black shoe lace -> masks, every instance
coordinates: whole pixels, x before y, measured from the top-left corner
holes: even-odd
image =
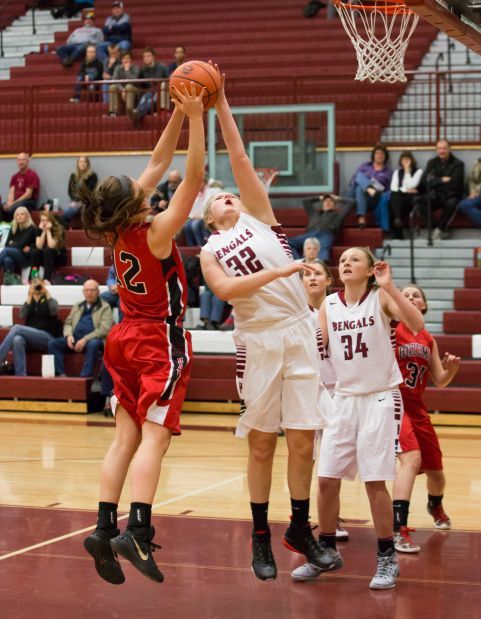
[[[259,555],[263,563],[268,563],[273,562],[273,555],[270,543],[270,539],[265,536],[261,537],[253,537],[256,551],[256,555]]]
[[[313,531],[318,528],[318,525],[312,526],[312,528],[309,522],[305,526],[305,539],[311,549],[319,551],[320,545],[313,535],[312,531]]]

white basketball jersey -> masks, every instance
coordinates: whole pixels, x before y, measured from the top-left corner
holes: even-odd
[[[317,345],[319,353],[320,366],[320,374],[321,382],[331,391],[336,383],[337,380],[328,350],[323,349],[322,335],[319,323],[319,310],[312,308],[312,315],[314,322],[314,328],[316,335]]]
[[[286,237],[281,226],[270,226],[241,211],[240,217],[234,227],[228,230],[214,231],[202,249],[216,257],[226,274],[233,276],[248,275],[266,269],[289,264],[294,260]],[[262,287],[249,297],[243,298],[234,298],[228,301],[234,306],[235,324],[238,329],[260,329],[305,312],[308,308],[302,283],[298,272],[289,277],[279,278]]]
[[[379,300],[379,290],[371,289],[356,305],[348,306],[342,291],[326,298],[325,304],[327,316],[329,342],[328,349],[337,379],[335,392],[341,395],[362,395],[396,388],[403,381],[395,356],[395,327],[391,325],[391,320],[382,310]]]

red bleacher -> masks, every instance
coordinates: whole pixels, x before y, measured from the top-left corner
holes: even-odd
[[[384,85],[353,82],[356,66],[355,53],[339,19],[327,20],[322,9],[316,19],[304,19],[301,4],[296,0],[280,0],[273,5],[272,0],[238,0],[226,10],[226,3],[219,0],[205,0],[201,4],[185,0],[166,0],[161,3],[131,0],[126,8],[132,18],[134,38],[133,49],[136,61],[140,62],[142,48],[147,45],[156,47],[160,61],[170,62],[173,48],[180,43],[187,47],[189,58],[215,59],[228,76],[228,93],[232,104],[243,105],[302,102],[336,103],[337,145],[370,145],[380,138],[381,132],[405,88],[404,84]],[[26,59],[26,67],[12,69],[9,82],[0,82],[0,96],[5,112],[1,121],[0,144],[5,152],[16,152],[11,137],[26,129],[24,122],[35,122],[34,148],[38,151],[77,151],[93,144],[73,131],[71,120],[74,115],[78,126],[87,126],[96,116],[95,134],[99,136],[98,149],[128,149],[130,144],[143,145],[141,134],[165,122],[165,118],[146,119],[141,132],[134,132],[127,118],[105,119],[106,105],[95,106],[81,103],[74,108],[68,103],[77,68],[64,69],[55,54],[30,54]],[[429,25],[421,22],[411,40],[406,56],[406,69],[416,69],[437,31]],[[24,99],[29,96],[27,91],[14,97],[11,88],[30,88],[34,83],[36,88],[65,84],[64,90],[50,93],[45,87],[33,111]],[[109,0],[96,0],[97,23],[100,27],[112,8]],[[69,33],[56,33],[55,46],[64,44]],[[279,132],[268,131],[261,139],[278,137]],[[151,140],[148,134],[144,147],[149,148]],[[81,23],[77,22],[70,25],[70,32]]]

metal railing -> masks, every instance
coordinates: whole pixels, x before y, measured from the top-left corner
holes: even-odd
[[[336,103],[336,146],[364,146],[369,149],[382,135],[387,145],[431,145],[439,138],[446,137],[456,144],[478,144],[480,139],[481,115],[481,69],[468,71],[408,72],[408,86],[399,84],[387,86],[353,82],[352,75],[292,77],[277,78],[271,77],[233,78],[228,81],[228,95],[231,103],[237,106],[320,103]],[[13,154],[22,150],[33,152],[64,152],[149,149],[152,144],[152,136],[164,128],[167,116],[160,108],[154,109],[144,119],[138,131],[126,117],[114,119],[108,118],[108,105],[100,96],[82,94],[80,105],[69,104],[69,98],[73,96],[74,77],[70,83],[29,84],[20,86],[0,84],[0,152]],[[167,88],[166,81],[149,80],[155,89]],[[34,79],[46,79],[40,75]]]

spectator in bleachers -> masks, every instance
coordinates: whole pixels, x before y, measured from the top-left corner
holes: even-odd
[[[101,29],[95,26],[95,18],[93,12],[88,12],[85,16],[82,27],[75,29],[69,36],[65,45],[60,46],[57,50],[57,53],[64,67],[70,67],[74,62],[85,55],[87,46],[91,45],[95,46],[102,42],[104,38]]]
[[[204,208],[211,196],[221,192],[223,187],[222,183],[213,179],[209,179],[208,174],[205,174],[201,188],[191,210],[188,220],[183,228],[183,232],[185,240],[187,246],[202,246],[211,232],[204,226],[203,215]]]
[[[126,82],[109,84],[109,115],[114,117],[118,115],[119,111],[119,97],[125,104],[125,111],[128,116],[131,117],[136,104],[137,98],[141,92],[139,86],[133,83]],[[130,52],[126,52],[121,59],[121,64],[115,68],[113,75],[113,80],[134,80],[139,78],[140,74],[140,67],[133,62]]]
[[[85,360],[80,375],[82,377],[92,377],[99,355],[103,351],[105,339],[113,323],[113,317],[111,307],[99,297],[99,284],[94,280],[87,280],[83,286],[84,301],[74,304],[64,323],[63,336],[51,340],[48,344],[48,353],[54,355],[55,361],[55,376],[65,376],[64,363],[64,353],[85,353]]]
[[[409,215],[413,207],[414,198],[418,193],[418,187],[420,183],[422,174],[422,169],[418,168],[416,160],[411,151],[405,151],[401,153],[399,160],[399,167],[394,172],[392,177],[390,189],[391,193],[390,202],[390,207],[393,226],[394,238],[399,239],[403,239],[403,215]]]
[[[108,48],[108,56],[103,63],[103,78],[105,81],[109,81],[113,79],[113,74],[117,66],[120,66],[120,52],[119,47],[115,44],[111,44]],[[109,84],[102,84],[103,102],[108,103],[109,99],[108,95],[109,89]]]
[[[318,257],[321,247],[320,241],[314,237],[309,237],[304,241],[303,248],[303,253],[302,262],[307,263],[311,263],[318,259]]]
[[[31,276],[33,278],[38,274],[40,265],[45,269],[43,276],[45,280],[51,281],[54,268],[66,265],[65,233],[64,229],[53,212],[45,212],[40,215],[40,220],[35,241],[35,245],[32,246],[30,254]]]
[[[161,93],[160,107],[167,109],[170,107],[170,101],[167,95],[167,90],[164,83],[159,86],[158,84],[143,83],[141,88],[145,91],[142,95],[138,104],[132,114],[132,119],[134,127],[138,127],[142,118],[146,115],[154,112],[157,104],[159,89]],[[143,51],[142,57],[143,59],[143,64],[141,68],[139,77],[142,79],[166,79],[169,75],[167,66],[156,61],[156,51],[151,47],[146,47]]]
[[[78,193],[80,185],[85,185],[90,191],[94,190],[98,182],[98,176],[92,169],[90,161],[87,156],[80,156],[77,161],[76,166],[76,170],[70,176],[68,184],[68,193],[71,201],[65,210],[63,215],[65,226],[68,227],[73,220],[80,215],[80,209],[82,205],[79,199]]]
[[[350,181],[349,197],[355,198],[358,218],[358,227],[362,229],[366,227],[366,213],[369,208],[374,209],[377,224],[385,231],[390,231],[389,212],[389,192],[392,175],[392,171],[389,167],[389,152],[383,144],[376,144],[372,150],[370,161],[364,163],[359,166]]]
[[[29,211],[37,209],[38,198],[40,189],[40,180],[36,172],[28,167],[30,160],[28,154],[23,152],[18,154],[16,159],[17,165],[19,171],[11,177],[9,191],[7,201],[2,206],[2,217],[4,221],[12,221],[16,209],[20,207],[26,207]]]
[[[124,2],[116,0],[112,4],[112,13],[105,21],[103,29],[103,33],[105,41],[97,46],[97,57],[103,62],[107,57],[109,44],[116,44],[121,53],[129,51],[132,45],[132,29],[130,16],[124,10]]]
[[[330,251],[334,240],[344,218],[352,208],[352,201],[335,196],[332,194],[326,194],[322,196],[305,199],[302,203],[308,217],[308,221],[305,233],[289,239],[289,244],[296,260],[301,259],[301,252],[307,238],[314,237],[320,242],[320,248],[317,257],[327,262],[330,260]],[[341,202],[344,206],[340,207]]]
[[[30,266],[30,259],[31,247],[35,242],[37,228],[32,220],[30,213],[27,208],[22,206],[17,209],[15,213],[11,228],[7,237],[5,248],[0,251],[0,266],[4,271],[4,281],[5,279],[5,273],[19,273],[24,268]]]
[[[182,45],[177,45],[174,50],[174,57],[175,61],[168,65],[168,71],[169,77],[177,68],[177,67],[186,62],[186,48]]]
[[[57,19],[65,17],[69,18],[73,17],[78,14],[81,10],[85,9],[92,8],[94,4],[94,0],[66,0],[64,5],[51,9],[51,13],[54,18]]]
[[[156,210],[161,211],[166,209],[176,190],[182,181],[182,177],[180,173],[176,168],[168,172],[167,180],[157,186],[156,192],[151,199],[151,204]]]
[[[442,211],[439,218],[433,218],[432,225],[434,229],[433,240],[449,238],[448,226],[455,214],[457,206],[463,196],[464,190],[464,163],[453,155],[451,151],[451,146],[448,140],[442,139],[436,143],[436,157],[429,160],[421,178],[419,189],[419,194],[414,201],[415,205],[419,205],[422,216],[426,218],[428,207],[433,212],[438,209]]]
[[[476,161],[470,172],[468,177],[469,193],[468,197],[460,202],[459,207],[460,211],[470,219],[476,227],[481,227],[481,158]]]
[[[77,83],[74,89],[74,96],[70,98],[70,102],[75,103],[79,103],[82,90],[86,90],[89,92],[98,92],[100,88],[98,84],[83,84],[83,82],[93,82],[102,80],[103,70],[103,64],[96,56],[96,48],[92,45],[88,45],[86,49],[85,58],[82,62],[76,78]]]
[[[108,290],[100,294],[100,298],[109,304],[113,311],[113,309],[117,308],[119,313],[119,320],[123,319],[120,304],[120,298],[118,292],[118,285],[116,273],[114,265],[111,265],[107,276],[106,283]]]
[[[26,350],[46,353],[49,342],[57,335],[60,322],[57,317],[58,303],[49,293],[42,279],[36,278],[31,281],[27,298],[20,311],[20,317],[25,320],[25,324],[17,324],[12,327],[0,346],[0,364],[4,363],[9,351],[13,349],[14,365],[14,372],[16,376],[26,376]]]
[[[200,319],[203,324],[200,328],[204,330],[218,330],[223,321],[223,316],[226,305],[226,302],[221,300],[217,297],[213,293],[205,283],[204,290],[200,295]]]

